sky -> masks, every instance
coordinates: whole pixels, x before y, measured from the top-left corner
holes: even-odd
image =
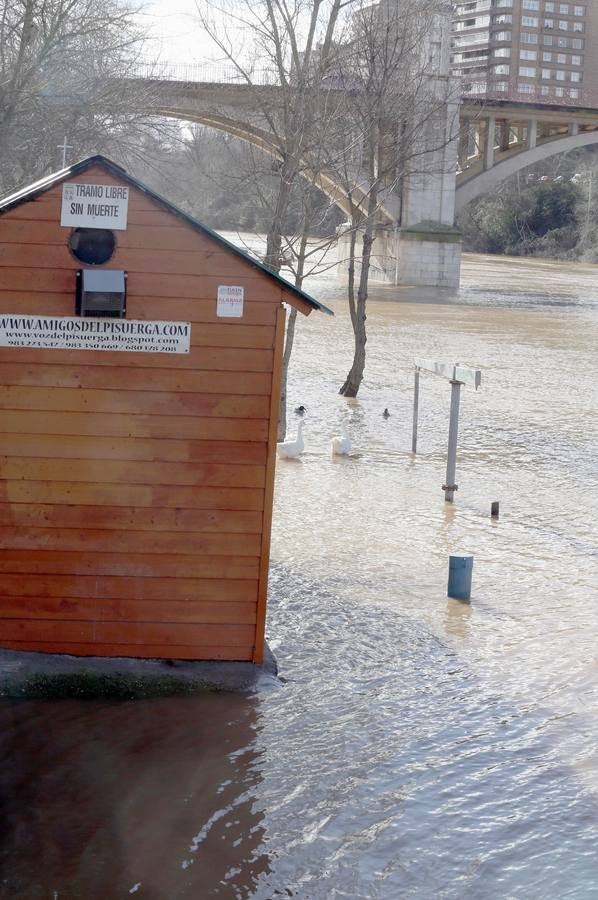
[[[152,60],[156,58],[163,64],[202,64],[208,61],[218,61],[220,55],[218,50],[202,32],[197,19],[197,10],[195,0],[147,0],[143,11],[140,16],[141,23],[151,36],[149,55]]]

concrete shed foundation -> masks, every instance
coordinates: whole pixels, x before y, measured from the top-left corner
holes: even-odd
[[[258,665],[248,662],[202,661],[122,658],[86,657],[0,649],[0,696],[16,698],[70,698],[77,699],[108,698],[135,699],[197,693],[205,691],[224,691],[247,692],[278,684],[276,660],[266,644],[263,664]]]

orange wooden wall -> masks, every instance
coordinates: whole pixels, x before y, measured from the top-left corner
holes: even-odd
[[[285,290],[275,281],[171,213],[137,189],[131,187],[127,231],[116,231],[117,251],[105,267],[128,271],[127,318],[191,321],[191,353],[187,355],[10,348],[0,348],[0,646],[78,654],[217,659],[260,660],[263,641],[280,362],[282,348]],[[60,226],[61,183],[31,202],[24,203],[0,216],[0,312],[74,316],[75,270],[82,267],[66,247],[71,230]],[[216,292],[219,284],[239,284],[246,288],[243,319],[216,318]],[[67,181],[123,184],[102,168],[92,168]]]

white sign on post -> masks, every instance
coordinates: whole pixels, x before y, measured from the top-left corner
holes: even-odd
[[[217,300],[217,317],[243,317],[244,293],[244,288],[241,286],[235,286],[227,285],[218,287]]]
[[[102,228],[117,230],[126,230],[128,209],[129,187],[120,185],[100,184],[66,183],[63,187],[60,226],[73,227]]]

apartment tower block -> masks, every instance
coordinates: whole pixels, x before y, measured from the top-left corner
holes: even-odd
[[[598,0],[578,0],[574,3],[557,0],[471,0],[457,3],[452,28],[451,70],[454,75],[463,79],[463,95],[579,106],[596,106],[598,102],[598,12]]]

